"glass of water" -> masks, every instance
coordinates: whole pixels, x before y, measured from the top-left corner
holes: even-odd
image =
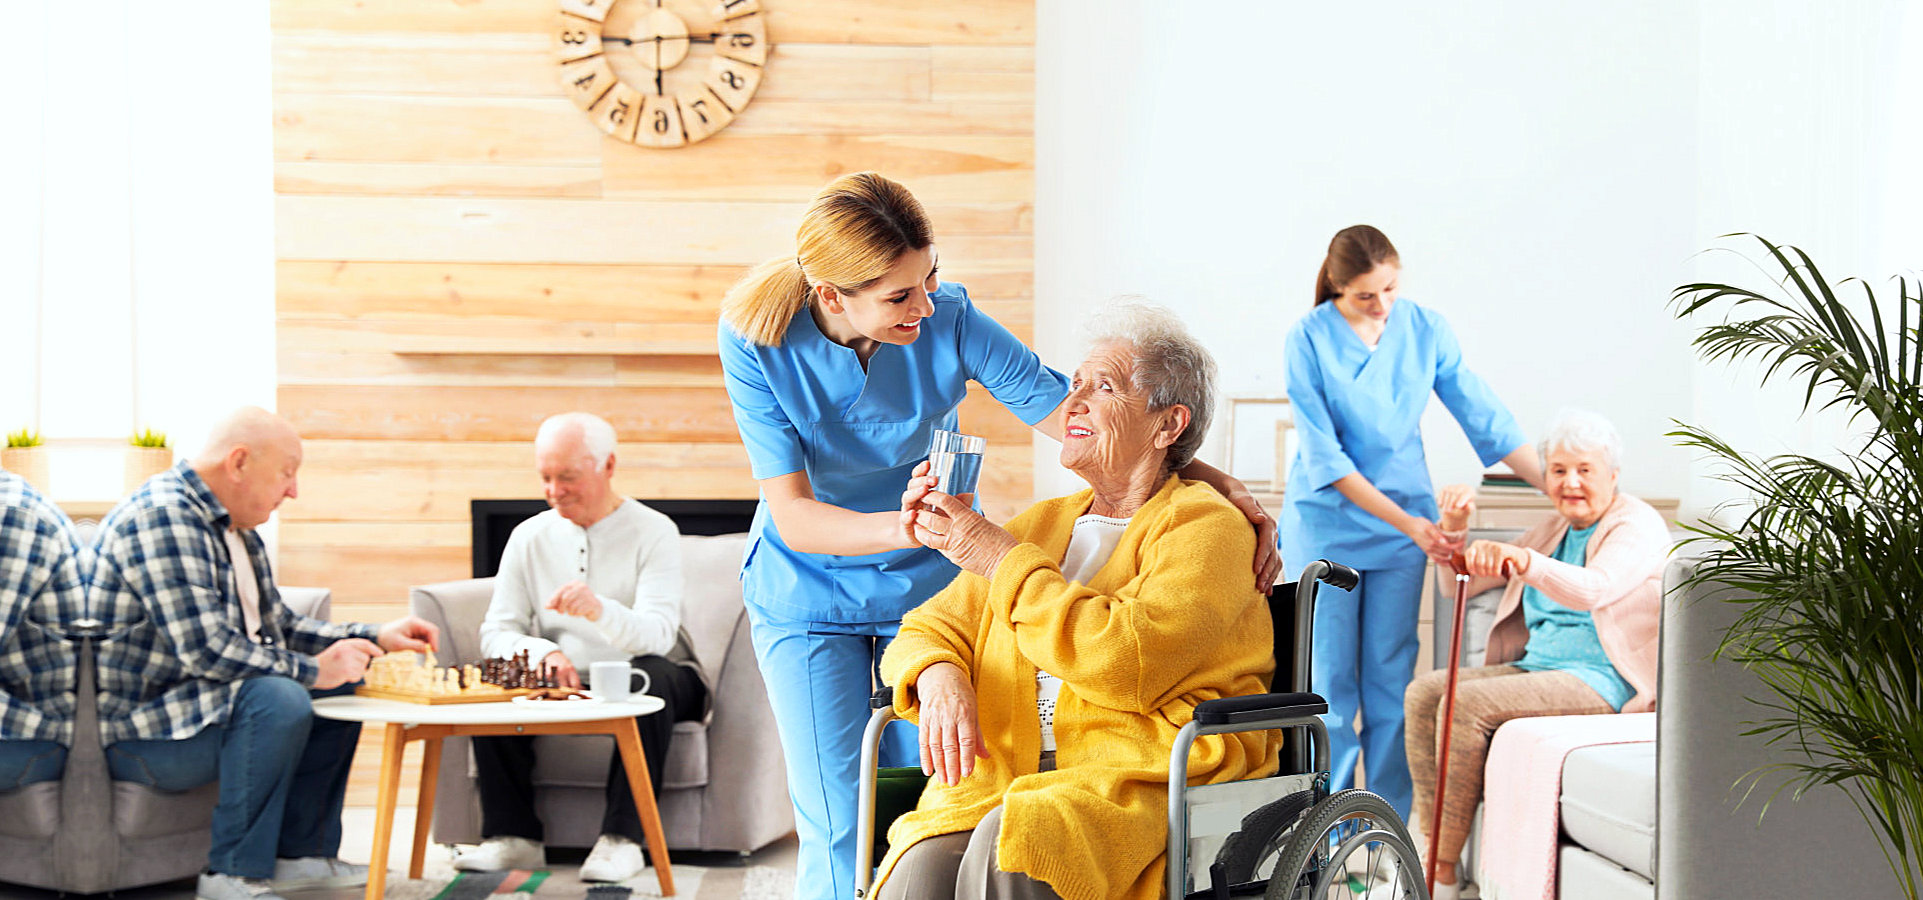
[[[929,452],[930,467],[929,474],[939,479],[936,489],[949,495],[971,500],[977,491],[986,445],[984,437],[943,430],[935,430]]]

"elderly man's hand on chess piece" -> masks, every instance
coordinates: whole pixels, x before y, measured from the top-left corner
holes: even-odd
[[[589,586],[582,581],[574,581],[561,586],[548,600],[546,607],[564,614],[584,618],[590,621],[598,621],[602,613],[602,603]]]
[[[574,665],[562,651],[556,650],[544,657],[541,664],[549,669],[557,685],[562,688],[573,689],[580,689],[584,686]]]
[[[438,626],[412,615],[385,624],[379,631],[377,640],[381,649],[388,652],[407,651],[438,651]]]
[[[336,641],[315,657],[319,670],[319,675],[314,685],[316,689],[325,690],[361,680],[364,675],[369,661],[382,654],[381,648],[374,643],[361,638],[348,638]]]

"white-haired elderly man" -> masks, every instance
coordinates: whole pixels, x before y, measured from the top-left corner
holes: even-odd
[[[88,594],[89,611],[119,632],[102,643],[99,655],[100,718],[112,777],[175,792],[218,781],[208,868],[196,886],[200,900],[273,900],[276,889],[363,884],[367,867],[340,861],[341,811],[359,724],[313,717],[311,697],[351,690],[371,658],[385,651],[429,649],[439,638],[434,626],[411,615],[383,626],[329,622],[297,614],[281,602],[258,529],[284,500],[296,497],[301,439],[288,421],[251,406],[222,420],[200,455],[150,479],[103,520],[95,540]]]
[[[636,720],[648,771],[657,796],[674,723],[703,718],[710,690],[681,624],[683,588],[678,529],[668,517],[614,491],[616,434],[602,418],[578,412],[552,416],[541,425],[535,441],[536,465],[550,509],[516,526],[505,549],[480,637],[483,654],[501,658],[526,651],[529,659],[553,668],[564,686],[581,687],[581,675],[595,662],[622,661],[647,672],[646,692],[664,701],[665,709]],[[456,868],[473,871],[544,867],[543,826],[533,804],[534,747],[532,737],[477,737],[473,743],[483,815],[481,844],[457,857]],[[623,765],[611,759],[601,835],[579,872],[584,881],[625,881],[645,869],[642,828]]]

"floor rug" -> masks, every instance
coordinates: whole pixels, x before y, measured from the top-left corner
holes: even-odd
[[[573,867],[548,870],[473,873],[461,872],[448,877],[413,880],[390,879],[383,895],[390,900],[523,900],[527,898],[586,898],[590,900],[630,900],[661,897],[659,885],[652,869],[629,881],[616,884],[586,883],[579,880]],[[786,900],[793,895],[793,872],[762,866],[716,868],[675,865],[673,871],[677,898],[692,900]]]

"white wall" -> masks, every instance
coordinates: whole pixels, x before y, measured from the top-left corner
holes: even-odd
[[[1038,8],[1037,343],[1047,360],[1068,367],[1081,357],[1075,325],[1110,294],[1140,291],[1180,311],[1221,361],[1226,392],[1282,392],[1281,335],[1309,307],[1313,274],[1334,230],[1362,221],[1384,228],[1404,257],[1403,294],[1443,312],[1457,328],[1469,360],[1534,433],[1563,405],[1587,406],[1613,418],[1626,436],[1625,488],[1696,505],[1706,496],[1687,455],[1663,435],[1673,419],[1694,420],[1720,399],[1705,396],[1686,330],[1665,311],[1670,289],[1702,274],[1695,254],[1721,232],[1751,227],[1791,241],[1823,226],[1815,212],[1897,183],[1897,165],[1833,126],[1896,118],[1896,90],[1863,90],[1894,77],[1896,4],[1863,2],[1820,23],[1829,51],[1872,42],[1880,53],[1847,59],[1850,75],[1813,77],[1839,60],[1793,46],[1813,23],[1793,21],[1795,3],[1776,9],[1728,0],[1574,5],[1478,0],[1467,4],[1241,5],[1231,17],[1145,0],[1055,0]],[[1432,472],[1439,481],[1474,479],[1480,469],[1447,413],[1434,403],[1424,425]],[[1785,121],[1773,103],[1848,106],[1829,123]],[[1076,486],[1038,445],[1038,493]],[[1755,169],[1784,170],[1785,185],[1760,183],[1722,157],[1740,153]],[[1804,140],[1781,145],[1750,137],[1770,117]],[[1878,226],[1837,233],[1837,245],[1874,244]],[[1847,162],[1848,171],[1811,184],[1806,166]],[[1795,410],[1772,402],[1755,415],[1784,420]],[[1265,478],[1268,466],[1237,459],[1243,475]],[[1792,86],[1791,96],[1757,100],[1771,84]],[[1783,205],[1773,198],[1784,190],[1811,202]],[[1204,457],[1220,460],[1219,432]]]
[[[219,417],[240,404],[272,405],[274,396],[271,44],[267,6],[238,0],[178,6],[111,0],[89,8],[87,65],[49,50],[45,37],[58,18],[54,4],[24,4],[0,40],[0,71],[18,103],[15,136],[0,146],[0,166],[9,174],[0,203],[0,254],[0,330],[8,350],[0,364],[0,427],[36,426],[55,445],[53,493],[64,499],[113,499],[121,488],[118,442],[138,427],[167,431],[178,453],[193,452]]]

